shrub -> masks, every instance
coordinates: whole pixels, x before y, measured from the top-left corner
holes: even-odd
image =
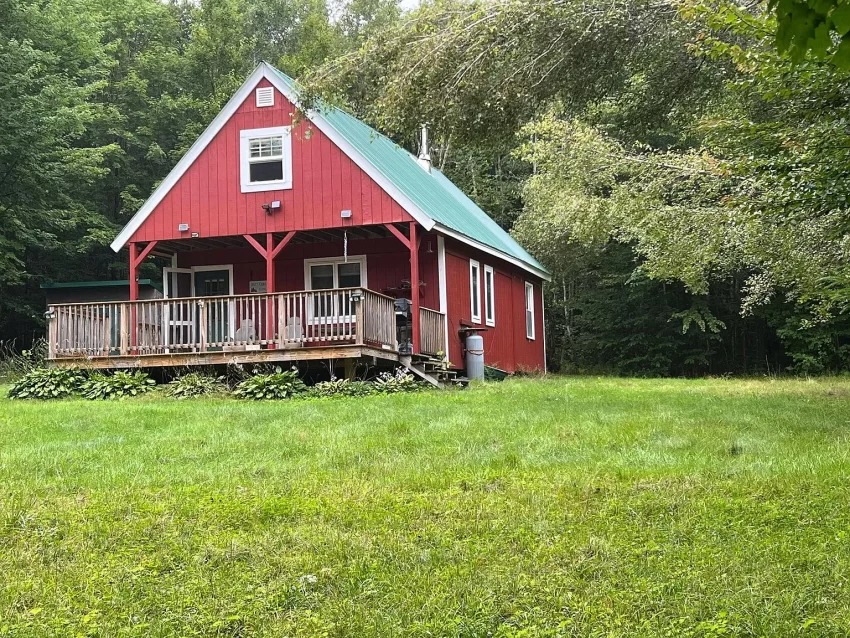
[[[306,385],[300,380],[296,369],[283,372],[278,366],[273,373],[257,374],[239,383],[233,393],[238,397],[252,400],[273,399],[287,399],[305,393],[307,389]]]
[[[0,378],[15,379],[40,368],[44,368],[47,355],[47,341],[42,338],[34,341],[30,349],[18,351],[15,347],[14,341],[0,341]]]
[[[376,392],[380,394],[391,394],[407,392],[415,392],[421,390],[423,386],[415,378],[409,371],[399,366],[394,373],[385,372],[380,374],[373,383]]]
[[[36,368],[26,373],[14,383],[9,391],[9,397],[19,399],[38,399],[42,400],[64,398],[79,394],[86,380],[85,375],[77,368]]]
[[[215,377],[210,375],[197,372],[192,372],[181,376],[171,381],[166,390],[166,395],[179,399],[211,395],[223,393],[227,389],[222,377]]]
[[[341,397],[358,397],[367,396],[375,393],[375,387],[371,384],[361,381],[353,381],[346,379],[342,379],[332,378],[330,381],[320,382],[314,385],[309,391],[309,396],[318,398]]]
[[[109,375],[99,373],[95,374],[83,384],[82,394],[86,399],[95,400],[116,399],[143,394],[153,389],[155,382],[147,373],[139,370],[134,372],[119,371]]]

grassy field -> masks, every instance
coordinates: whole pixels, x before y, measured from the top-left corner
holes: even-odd
[[[850,381],[679,381],[552,378],[509,381],[461,392],[252,405],[232,400],[182,401],[154,398],[112,403],[73,401],[44,404],[0,400],[0,636],[523,636],[847,636],[850,623]]]

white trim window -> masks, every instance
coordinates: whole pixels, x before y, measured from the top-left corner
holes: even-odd
[[[367,284],[367,264],[365,255],[347,257],[308,259],[304,259],[305,281],[305,290],[316,291],[351,288],[365,288]],[[325,323],[333,321],[354,321],[353,312],[348,296],[341,294],[315,295],[312,306],[308,307],[309,321],[316,323]]]
[[[535,317],[534,294],[534,288],[533,284],[529,282],[525,282],[525,309],[526,337],[530,340],[535,340]]]
[[[485,322],[487,326],[495,326],[495,286],[494,271],[492,266],[484,265],[484,296]]]
[[[481,303],[480,266],[479,262],[474,260],[470,259],[470,299],[471,321],[474,323],[481,323]]]
[[[271,127],[265,128],[244,130],[240,132],[240,168],[241,192],[258,192],[287,189],[292,189],[292,160],[291,127]]]

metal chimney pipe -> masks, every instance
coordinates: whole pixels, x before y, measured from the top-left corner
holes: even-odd
[[[421,132],[420,153],[417,160],[420,166],[430,174],[432,166],[431,158],[428,139],[428,124],[423,124],[421,128]]]

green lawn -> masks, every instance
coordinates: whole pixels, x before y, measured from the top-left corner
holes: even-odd
[[[465,391],[354,399],[252,404],[229,400],[187,401],[153,398],[111,403],[68,401],[49,404],[0,400],[0,636],[382,636],[847,636],[850,626],[850,381],[683,381],[552,378],[507,381]]]

